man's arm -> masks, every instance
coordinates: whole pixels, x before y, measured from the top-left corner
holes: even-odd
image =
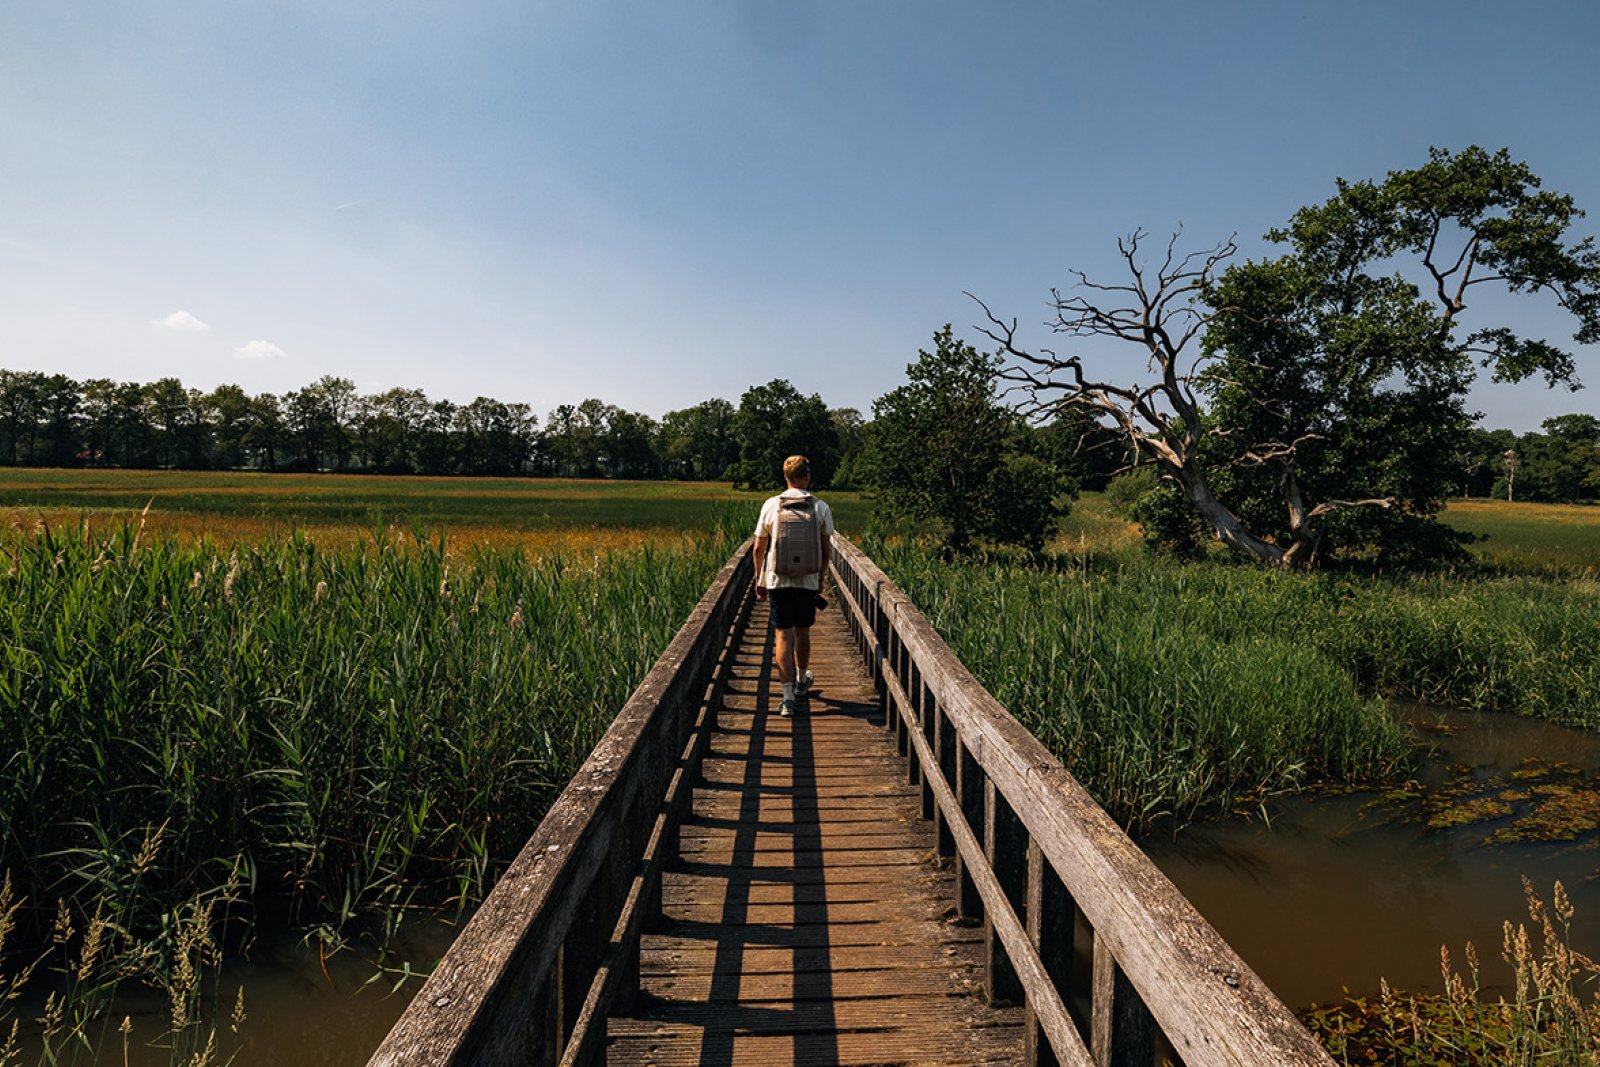
[[[826,513],[826,520],[821,538],[820,555],[822,572],[826,573],[831,561],[831,538],[836,528],[830,507]]]
[[[755,541],[754,552],[754,592],[756,599],[762,600],[766,599],[767,591],[761,584],[765,569],[764,564],[770,540],[764,536],[758,536]]]

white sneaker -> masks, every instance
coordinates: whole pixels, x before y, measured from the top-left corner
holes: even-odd
[[[797,694],[804,694],[808,692],[811,687],[814,678],[813,674],[810,670],[806,670],[796,679],[795,688]]]
[[[795,701],[791,699],[785,699],[780,702],[779,709],[779,716],[785,718],[792,718],[795,712]]]

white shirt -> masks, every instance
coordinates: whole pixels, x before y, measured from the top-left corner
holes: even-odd
[[[815,591],[820,590],[820,575],[778,576],[775,570],[775,555],[771,550],[777,512],[780,500],[801,498],[810,494],[805,490],[789,488],[782,493],[766,500],[762,507],[755,531],[755,537],[767,539],[768,545],[764,570],[760,578],[760,585],[766,589],[795,587],[806,588]],[[836,528],[831,511],[826,502],[816,499],[814,508],[821,535],[825,544]]]

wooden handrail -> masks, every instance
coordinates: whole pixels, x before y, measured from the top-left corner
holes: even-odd
[[[1298,1064],[1332,1067],[1333,1060],[1285,1006],[1038,740],[978,683],[904,593],[859,548],[835,534],[831,568],[850,628],[879,685],[889,729],[896,731],[912,782],[922,785],[924,813],[936,820],[940,852],[957,860],[963,916],[983,920],[987,935],[987,984],[992,997],[1025,1003],[1029,1011],[1027,1063],[1150,1066],[1162,1040],[1186,1067]],[[1072,986],[1079,914],[1092,931],[1088,990]],[[1071,1011],[1087,995],[1087,1010]]]
[[[626,1002],[637,988],[639,932],[659,911],[661,870],[676,857],[679,826],[689,806],[717,700],[747,619],[752,566],[750,541],[729,559],[680,630],[372,1057],[372,1067],[570,1063],[593,1063],[603,1047],[606,1016],[613,1001]]]

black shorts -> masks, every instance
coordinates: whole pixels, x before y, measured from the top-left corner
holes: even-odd
[[[807,629],[815,624],[817,591],[800,587],[784,587],[769,590],[773,627],[780,630],[795,628]]]

